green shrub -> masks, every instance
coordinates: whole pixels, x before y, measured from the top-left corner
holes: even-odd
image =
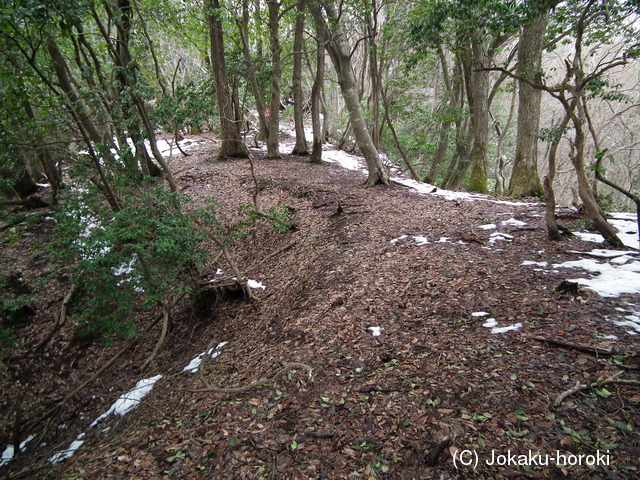
[[[193,289],[197,266],[203,264],[207,253],[199,246],[208,237],[199,222],[212,223],[213,214],[201,212],[185,213],[183,207],[189,201],[188,197],[168,192],[162,187],[147,189],[141,188],[124,199],[122,209],[115,213],[104,208],[97,195],[89,190],[76,190],[63,201],[64,207],[57,216],[54,249],[61,259],[73,265],[74,280],[78,287],[75,309],[79,321],[86,322],[89,331],[98,332],[107,340],[116,335],[131,337],[136,333],[135,317],[137,312],[151,309],[160,304],[168,305],[179,295]]]

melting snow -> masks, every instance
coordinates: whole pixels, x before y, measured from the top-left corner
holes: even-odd
[[[430,243],[427,238],[428,237],[422,236],[415,236],[413,237],[417,245],[423,245],[428,244]]]
[[[534,265],[542,267],[546,267],[548,266],[548,262],[544,261],[543,262],[527,261],[523,261],[521,264],[521,266],[525,266]]]
[[[200,354],[193,358],[190,362],[183,370],[188,372],[193,373],[197,372],[202,360],[205,355],[209,355],[211,359],[215,358],[221,354],[220,350],[229,342],[220,342],[215,349],[211,348],[208,352],[204,352]]]
[[[13,458],[15,453],[15,449],[14,445],[10,444],[5,449],[0,459],[0,467],[4,466],[10,462]],[[28,443],[34,438],[34,435],[31,435],[19,444],[19,451],[24,452]]]
[[[249,279],[247,280],[247,284],[250,288],[255,289],[260,289],[265,290],[266,288],[262,283],[255,280]]]
[[[385,329],[382,327],[368,327],[368,328],[372,333],[373,336],[376,337],[380,336],[382,331]]]
[[[491,230],[497,228],[497,225],[495,224],[487,224],[483,225],[480,225],[478,228],[482,230]]]
[[[488,318],[484,324],[483,325],[484,327],[489,328],[495,327],[497,324],[497,322],[495,318]]]
[[[156,376],[138,381],[135,387],[128,392],[120,396],[107,412],[99,416],[89,427],[93,427],[111,414],[123,416],[137,406],[143,398],[151,392],[156,382],[162,378],[161,374]]]
[[[391,244],[395,244],[404,239],[409,237],[406,235],[402,235],[399,237],[395,238],[390,241]]]
[[[514,219],[516,218],[512,218],[501,222],[502,226],[518,226],[518,227],[527,225],[526,222],[521,221]]]
[[[84,442],[85,433],[81,433],[70,445],[66,450],[63,450],[54,454],[49,460],[50,464],[55,464],[71,458],[75,452],[81,447]]]
[[[522,326],[522,323],[519,323],[508,326],[502,327],[496,327],[492,328],[491,333],[496,334],[505,333],[511,331],[515,331],[519,330]]]
[[[483,327],[491,329],[491,334],[498,334],[519,330],[522,326],[521,322],[516,324],[502,327],[498,327],[498,323],[495,318],[491,317],[492,318],[487,318],[483,324]],[[472,313],[472,317],[476,317],[477,318],[489,316],[489,313],[485,312],[476,312]]]
[[[553,268],[580,268],[596,274],[589,279],[579,278],[570,280],[580,284],[596,292],[604,297],[617,297],[622,294],[631,294],[640,293],[640,263],[633,261],[620,265],[616,265],[606,262],[602,263],[592,259],[583,259],[575,261],[571,261],[560,264],[554,264]]]
[[[489,243],[494,244],[498,241],[512,242],[510,241],[512,241],[514,237],[512,235],[504,233],[499,232],[495,232],[491,234],[489,239]]]

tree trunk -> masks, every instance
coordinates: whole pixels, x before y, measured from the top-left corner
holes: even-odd
[[[517,129],[517,140],[515,158],[509,188],[509,193],[511,197],[539,196],[542,192],[538,170],[538,133],[540,121],[541,96],[542,91],[525,82],[521,81],[519,85],[519,99]],[[541,67],[541,62],[544,37],[546,31],[548,15],[545,11],[523,27],[518,47],[518,55],[516,69],[516,75],[534,81]]]
[[[243,52],[247,69],[248,79],[251,86],[256,104],[259,126],[260,137],[265,141],[268,139],[269,133],[265,112],[265,106],[258,82],[253,61],[251,55],[249,43],[249,31],[248,29],[250,20],[248,6],[248,0],[243,0],[243,6],[242,21],[237,20],[243,48]]]
[[[450,129],[453,122],[453,112],[455,109],[457,98],[460,97],[463,86],[463,82],[461,70],[459,62],[455,62],[453,76],[452,80],[449,80],[447,62],[441,47],[438,52],[448,99],[441,105],[440,114],[445,116],[440,125],[438,137],[438,142],[433,161],[427,174],[424,180],[426,183],[435,184],[439,168],[444,162],[448,150]]]
[[[294,117],[296,142],[292,154],[297,155],[309,155],[304,128],[304,115],[303,111],[304,101],[304,96],[302,88],[302,56],[305,15],[304,14],[305,3],[301,1],[298,5],[298,11],[295,22],[293,54],[293,69],[292,82],[294,105]]]
[[[214,75],[220,120],[221,145],[218,155],[218,159],[229,157],[238,157],[245,158],[249,157],[249,152],[240,135],[239,123],[235,120],[231,95],[229,89],[224,52],[224,37],[221,19],[219,17],[221,10],[219,0],[205,0],[205,14],[207,23],[209,27],[211,67]]]
[[[484,63],[488,56],[486,40],[479,34],[473,36],[471,43],[472,61],[469,90],[471,113],[471,131],[473,142],[471,153],[471,163],[472,169],[469,184],[470,190],[482,193],[488,192],[488,160],[487,153],[488,149],[489,119],[488,101],[489,91],[489,73],[483,69]]]
[[[600,208],[591,189],[590,183],[585,171],[584,158],[585,144],[584,123],[584,116],[573,113],[572,120],[575,131],[574,143],[575,151],[569,155],[576,171],[578,183],[578,192],[587,212],[595,227],[603,236],[606,242],[615,246],[623,246],[622,242],[617,235],[615,230],[606,220],[602,215]],[[578,110],[580,111],[580,103],[578,100],[577,105]]]
[[[323,30],[318,30],[317,35],[316,71],[311,93],[311,110],[313,137],[311,157],[310,155],[310,161],[314,163],[322,163],[322,149],[324,137],[324,127],[320,119],[322,90],[323,86],[325,67],[325,39]],[[316,3],[310,3],[309,9],[319,9]]]
[[[502,153],[502,146],[505,138],[510,128],[514,114],[517,95],[518,90],[514,82],[509,113],[506,121],[504,127],[501,128],[500,123],[494,120],[497,138],[496,151],[496,158],[494,170],[495,186],[495,194],[504,194],[504,179],[503,170],[505,165],[504,157]]]
[[[360,105],[360,101],[357,90],[357,83],[353,73],[351,59],[351,50],[345,33],[340,22],[332,0],[322,2],[332,28],[329,28],[319,8],[312,8],[311,12],[318,30],[324,32],[325,38],[329,39],[325,46],[331,58],[336,71],[344,100],[349,113],[351,123],[358,144],[367,164],[368,176],[364,186],[370,186],[389,183],[388,175],[382,163],[378,152],[373,142],[365,121]],[[317,5],[317,0],[312,0],[313,4]]]
[[[570,119],[568,112],[557,129],[558,135],[553,139],[549,150],[548,173],[544,180],[544,191],[546,207],[545,208],[545,221],[548,232],[548,237],[552,240],[560,240],[562,237],[556,222],[555,213],[556,204],[555,195],[553,187],[556,171],[556,157],[559,144],[562,137],[562,133],[566,127]]]
[[[371,117],[370,130],[373,143],[376,149],[380,150],[380,101],[381,85],[382,81],[378,61],[378,47],[377,43],[378,29],[378,9],[376,0],[371,0],[371,8],[367,18],[367,30],[369,47],[368,51],[371,91],[369,99],[369,103],[371,111]]]
[[[128,87],[131,100],[136,109],[146,134],[154,158],[160,165],[165,175],[171,191],[176,193],[177,187],[170,167],[157,147],[154,129],[148,114],[147,107],[137,91],[138,85],[136,66],[132,60],[129,45],[132,10],[129,0],[117,0],[117,13],[115,21],[117,32],[116,54],[114,59],[117,66],[117,74],[121,89]],[[125,112],[133,118],[133,113],[127,105]],[[146,163],[146,156],[140,159],[141,163]],[[133,133],[132,138],[139,136]]]
[[[279,38],[279,13],[280,5],[278,0],[267,0],[267,4],[269,13],[269,20],[270,48],[272,68],[271,77],[271,88],[270,109],[268,121],[268,125],[269,135],[267,139],[267,157],[272,158],[281,158],[282,156],[279,151],[279,125],[281,98],[281,48]]]

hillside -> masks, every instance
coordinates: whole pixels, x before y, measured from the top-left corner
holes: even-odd
[[[174,328],[150,369],[139,371],[159,334],[158,329],[52,416],[19,437],[36,434],[23,453],[0,469],[5,478],[182,478],[274,479],[339,478],[445,479],[450,478],[639,478],[640,439],[637,420],[640,403],[637,311],[638,293],[605,297],[587,286],[564,281],[594,275],[562,263],[594,258],[597,244],[570,237],[561,243],[547,241],[542,205],[494,198],[469,198],[417,192],[401,185],[360,188],[364,175],[333,164],[313,165],[298,156],[275,161],[253,151],[262,207],[285,203],[297,217],[295,232],[278,233],[261,223],[233,245],[232,252],[242,271],[257,283],[252,303],[231,291],[212,290],[200,295],[195,303],[181,302],[174,317]],[[13,327],[22,345],[6,352],[0,368],[2,427],[0,445],[12,444],[17,399],[23,395],[21,421],[26,425],[107,362],[125,344],[84,346],[73,340],[75,327],[70,319],[43,349],[34,350],[52,326],[69,284],[65,277],[37,283],[47,268],[41,249],[53,225],[47,220],[15,226],[12,241],[4,231],[0,267],[21,272],[11,288],[27,288],[37,300],[30,322]],[[238,204],[250,202],[254,184],[247,159],[213,163],[216,142],[203,137],[187,157],[175,156],[170,160],[180,189],[198,205],[213,197],[232,218]],[[609,450],[608,465],[549,466],[488,465],[493,455],[567,454],[593,455]],[[113,415],[89,426],[138,381],[160,376],[139,406],[122,416]],[[66,461],[52,465],[47,461],[84,433],[82,446]],[[569,394],[556,408],[557,397],[579,383],[587,385],[617,375],[612,382]],[[202,370],[184,371],[194,357],[219,345]],[[587,224],[578,213],[566,211],[559,214],[562,225],[579,228]],[[204,281],[230,277],[228,264],[221,262],[205,274]],[[626,274],[635,275],[635,255],[613,256]],[[201,391],[205,386],[226,389],[278,377],[239,392]],[[479,454],[477,469],[458,464],[470,450]],[[622,287],[633,287],[634,277],[622,277]]]

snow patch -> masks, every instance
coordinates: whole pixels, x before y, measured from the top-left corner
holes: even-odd
[[[81,447],[84,442],[85,433],[81,433],[70,445],[66,450],[63,450],[54,454],[49,460],[50,463],[53,464],[59,463],[72,457],[75,452]]]
[[[221,354],[220,350],[229,342],[221,342],[215,348],[211,348],[208,352],[203,352],[192,359],[190,363],[182,370],[191,373],[196,373],[205,355],[209,355],[211,359],[215,358]]]
[[[4,466],[10,462],[13,458],[15,453],[15,448],[13,444],[8,444],[0,458],[0,467]],[[24,452],[26,449],[26,445],[36,436],[30,435],[23,441],[19,445],[19,451]]]
[[[504,226],[514,226],[519,227],[528,225],[526,224],[528,223],[515,219],[515,218],[511,218],[500,223]]]
[[[402,235],[399,237],[395,238],[390,241],[391,244],[395,244],[404,239],[408,238],[408,236],[406,235]]]
[[[156,382],[162,378],[161,374],[156,376],[138,381],[135,387],[128,392],[120,396],[105,413],[99,416],[90,426],[90,429],[112,414],[122,416],[124,415],[136,407],[144,397],[150,393]]]
[[[496,326],[497,324],[497,320],[494,318],[488,318],[484,324],[483,322],[483,326],[487,328],[492,328]]]
[[[267,288],[260,282],[255,280],[249,279],[247,281],[247,285],[252,289],[260,289],[264,290]]]
[[[546,267],[548,266],[548,262],[544,261],[543,262],[527,261],[523,261],[521,264],[521,266],[528,266],[533,265],[542,267]]]
[[[372,333],[373,337],[377,337],[381,335],[381,333],[384,329],[384,327],[368,327],[368,328]]]
[[[625,264],[617,265],[605,262],[601,263],[594,259],[583,259],[575,261],[571,261],[553,265],[554,268],[581,268],[594,274],[591,278],[579,278],[570,280],[582,285],[604,297],[614,298],[618,297],[622,294],[633,294],[640,293],[640,264],[629,256]]]
[[[498,334],[505,333],[511,331],[515,331],[519,330],[522,326],[522,323],[518,323],[509,326],[501,327],[496,327],[492,328],[491,333],[494,334]]]
[[[413,238],[416,244],[416,245],[420,246],[422,245],[429,244],[430,243],[427,238],[426,236],[414,236]]]
[[[489,243],[494,244],[499,241],[507,242],[511,242],[512,241],[514,237],[512,235],[504,233],[499,232],[495,232],[491,234],[489,239]]]

